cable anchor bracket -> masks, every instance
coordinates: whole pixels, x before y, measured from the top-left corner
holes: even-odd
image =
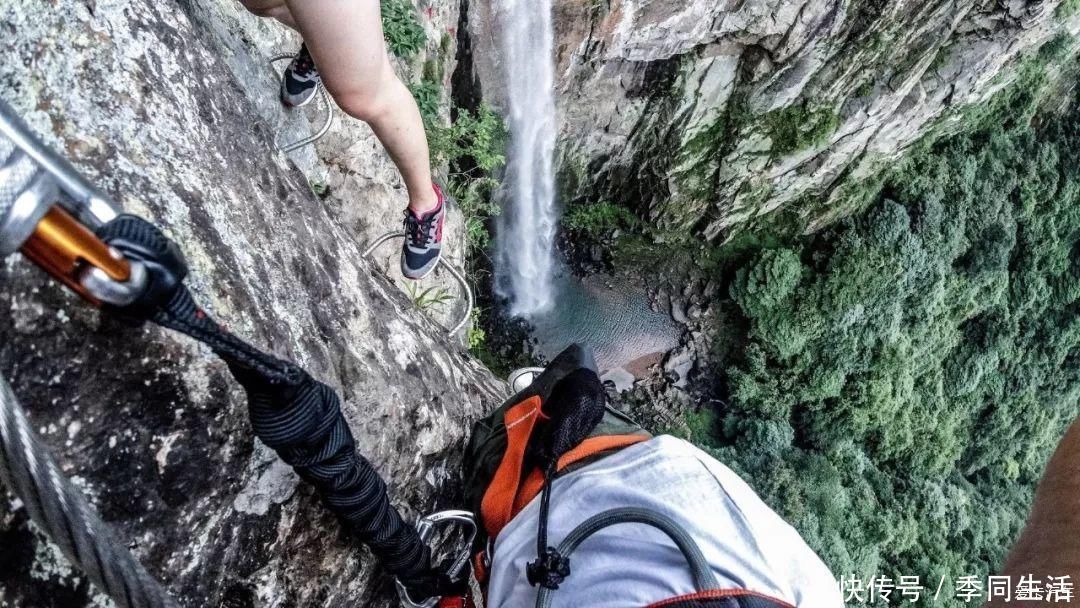
[[[446,574],[453,580],[460,576],[469,562],[472,547],[477,535],[477,526],[476,519],[473,513],[465,510],[447,510],[431,514],[419,520],[416,527],[421,540],[426,544],[430,543],[433,536],[438,528],[453,525],[462,526],[465,530],[464,542],[460,546],[456,556],[450,564]],[[395,584],[400,601],[404,608],[434,608],[439,605],[440,598],[436,597],[428,598],[418,602],[411,598],[405,586],[400,580],[396,579]]]

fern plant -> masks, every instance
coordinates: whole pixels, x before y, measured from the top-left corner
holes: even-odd
[[[435,286],[422,289],[415,282],[410,282],[406,284],[406,292],[416,307],[424,312],[428,312],[432,310],[436,307],[444,306],[455,298],[454,296],[442,287]]]

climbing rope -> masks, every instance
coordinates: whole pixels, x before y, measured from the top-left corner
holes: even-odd
[[[98,226],[116,217],[114,203],[90,184],[64,159],[40,143],[8,105],[0,101],[0,257],[18,250],[93,303],[129,304],[145,288],[145,274],[140,266],[119,260],[119,255],[99,241],[86,226]],[[147,573],[125,546],[117,542],[78,489],[66,478],[27,421],[26,416],[6,380],[0,376],[0,479],[23,503],[31,519],[92,582],[123,608],[170,608],[177,606]],[[94,292],[93,285],[104,287]],[[124,275],[126,280],[112,280]]]
[[[359,538],[412,596],[427,598],[457,591],[461,580],[431,566],[431,549],[390,503],[385,483],[368,461],[359,455],[336,393],[301,368],[258,349],[223,329],[198,306],[183,282],[189,271],[180,250],[151,223],[131,215],[93,218],[96,233],[55,206],[57,193],[78,172],[35,139],[5,103],[0,106],[0,251],[20,251],[59,280],[105,310],[136,323],[149,321],[185,334],[205,344],[222,359],[247,393],[252,427],[261,440],[317,490],[324,504]],[[25,503],[32,518],[97,585],[124,608],[175,606],[124,547],[115,543],[89,505],[62,474],[34,434],[5,381],[0,381],[0,473],[8,487]],[[38,166],[33,159],[51,154],[51,166]],[[66,193],[76,201],[81,200],[78,192]],[[19,138],[4,137],[11,131]]]
[[[389,501],[385,483],[368,460],[358,454],[353,436],[340,409],[340,398],[330,387],[313,379],[302,368],[258,349],[223,329],[197,305],[183,282],[188,270],[176,247],[153,225],[133,215],[122,215],[97,231],[102,240],[119,251],[126,259],[138,261],[148,269],[149,287],[138,303],[123,307],[111,307],[116,314],[154,322],[187,335],[205,344],[228,365],[235,379],[247,390],[250,417],[255,434],[318,491],[323,503],[379,558],[387,571],[409,584],[430,576],[430,550],[420,539],[415,528],[407,525]]]
[[[323,136],[328,132],[332,125],[334,115],[333,105],[328,94],[321,81],[317,86],[319,96],[326,112],[326,118],[322,127],[314,134],[307,137],[291,143],[282,145],[277,143],[278,138],[281,133],[275,136],[275,143],[282,152],[289,153],[305,146],[312,144]],[[276,62],[288,59],[291,60],[295,57],[290,54],[283,54],[274,56],[269,60],[272,67]]]
[[[120,608],[174,608],[178,606],[136,560],[127,548],[117,542],[82,494],[62,472],[32,428],[5,378],[0,375],[0,479],[23,503],[32,520],[62,551],[73,564],[85,573],[92,583],[107,594]]]
[[[466,301],[466,307],[460,320],[446,332],[452,337],[461,330],[470,319],[475,303],[474,295],[463,273],[447,261],[441,255],[435,267],[445,268],[459,285]],[[361,257],[367,258],[377,248],[382,244],[393,239],[405,239],[406,233],[394,231],[386,233],[378,237],[362,252]]]

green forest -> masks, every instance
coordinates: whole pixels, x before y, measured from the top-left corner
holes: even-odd
[[[1067,425],[1080,411],[1080,107],[1042,99],[1038,78],[1026,78],[981,113],[968,116],[968,131],[924,143],[871,187],[867,209],[820,232],[743,253],[722,271],[731,298],[717,304],[716,391],[724,405],[692,415],[692,438],[737,471],[819,551],[836,576],[919,575],[925,583],[971,575],[983,577],[997,570],[1023,525],[1041,470]]]

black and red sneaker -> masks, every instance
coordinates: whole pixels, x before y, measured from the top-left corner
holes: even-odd
[[[302,44],[298,52],[283,74],[282,79],[280,96],[283,104],[290,107],[299,107],[311,102],[315,95],[321,82],[321,79],[313,60],[305,44]]]
[[[431,272],[437,264],[441,253],[441,246],[446,204],[446,200],[440,186],[432,184],[438,199],[437,208],[418,216],[410,209],[405,210],[404,228],[406,236],[401,255],[401,269],[404,276],[410,279],[417,280],[421,279]]]

